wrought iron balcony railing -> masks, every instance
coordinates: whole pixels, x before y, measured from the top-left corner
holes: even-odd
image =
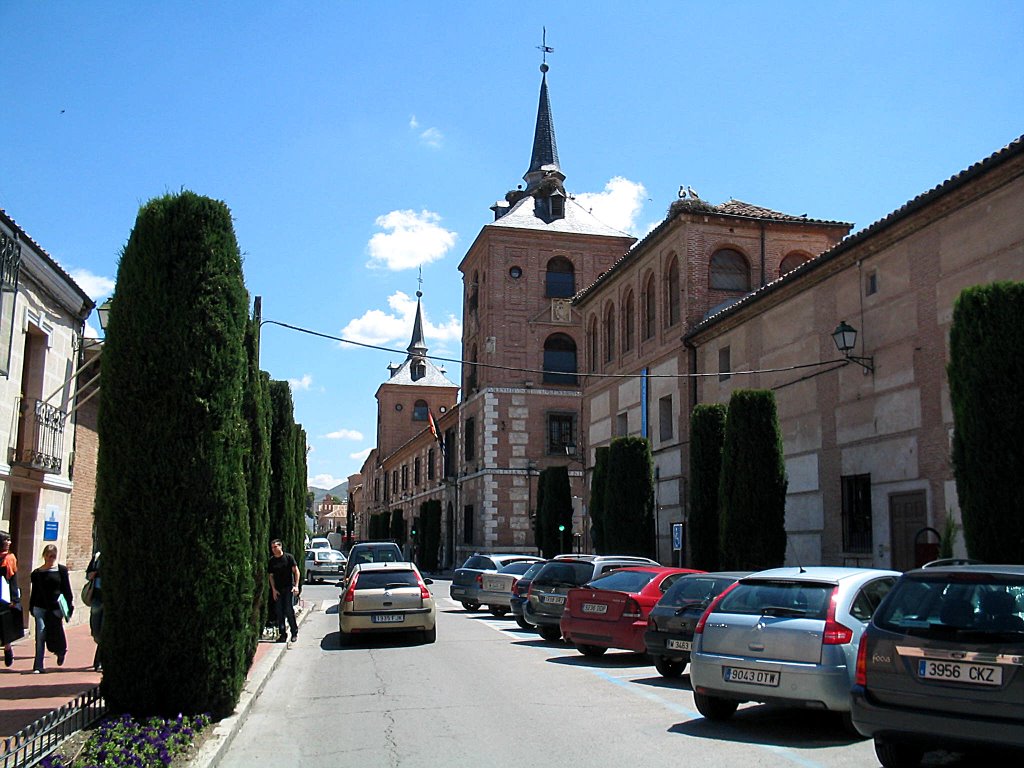
[[[60,409],[41,400],[29,398],[22,401],[20,409],[18,428],[15,434],[15,444],[9,448],[9,463],[13,466],[20,466],[48,473],[61,473],[62,465],[65,426],[67,422],[68,414]]]

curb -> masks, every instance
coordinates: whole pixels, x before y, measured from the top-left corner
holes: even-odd
[[[246,681],[233,714],[223,719],[214,726],[212,734],[204,743],[193,760],[189,762],[190,768],[215,768],[237,734],[256,700],[279,663],[288,645],[275,642],[265,656]],[[300,627],[314,608],[315,603],[302,601],[297,616],[297,623]]]

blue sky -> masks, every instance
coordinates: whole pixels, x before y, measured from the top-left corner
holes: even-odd
[[[0,205],[99,302],[112,292],[118,258],[140,206],[152,197],[184,188],[222,200],[232,209],[250,294],[263,296],[263,318],[402,350],[410,337],[420,265],[430,353],[459,357],[462,280],[456,266],[491,214],[489,206],[518,184],[528,166],[538,97],[541,31],[547,29],[550,95],[565,187],[610,225],[641,236],[662,219],[682,184],[716,204],[732,197],[792,214],[853,222],[856,232],[1024,133],[1024,4],[1017,2],[639,2],[424,3],[420,2],[38,2],[2,0],[0,65],[6,98],[0,128]],[[262,333],[262,368],[292,383],[297,419],[308,432],[310,484],[330,488],[357,470],[375,438],[375,391],[404,355],[361,349],[267,324]]]

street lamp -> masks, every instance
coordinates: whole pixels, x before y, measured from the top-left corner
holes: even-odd
[[[107,328],[112,304],[112,299],[108,297],[96,310],[101,330],[105,332]]]
[[[848,360],[856,363],[866,370],[865,372],[874,372],[873,357],[858,356],[852,355],[849,352],[855,348],[857,334],[857,330],[844,321],[839,324],[831,335],[836,347],[844,356]]]

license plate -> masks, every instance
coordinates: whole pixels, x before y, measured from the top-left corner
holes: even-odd
[[[691,649],[691,641],[686,641],[671,639],[666,640],[666,645],[667,649],[685,651],[689,652]]]
[[[451,587],[450,593],[452,597],[459,596],[465,594],[465,589],[457,587]]]
[[[565,597],[560,595],[552,595],[548,596],[542,596],[541,601],[547,604],[564,605],[565,601]]]
[[[493,581],[484,580],[483,586],[486,590],[491,591],[499,591],[502,585],[502,582],[498,581],[497,582]]]
[[[404,614],[393,614],[373,614],[371,618],[372,623],[402,623],[404,620]]]
[[[582,606],[582,612],[590,614],[605,614],[607,611],[607,605],[603,604],[585,603]]]
[[[978,685],[1002,686],[1002,668],[998,666],[958,662],[921,659],[918,663],[918,676],[923,679],[947,680]]]
[[[743,668],[723,667],[723,679],[728,682],[732,682],[775,687],[779,685],[780,676],[778,672],[749,669]]]

